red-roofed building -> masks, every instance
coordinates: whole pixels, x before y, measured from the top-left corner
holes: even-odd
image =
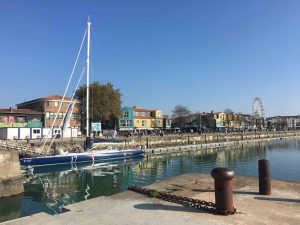
[[[142,129],[147,130],[157,128],[163,128],[163,118],[161,110],[158,109],[154,110],[147,109],[143,108],[136,107],[132,107],[132,108],[134,112],[134,127],[138,129]]]
[[[57,95],[51,95],[53,96],[48,96],[17,104],[17,109],[19,110],[24,109],[28,109],[37,111],[42,113],[43,115],[44,121],[44,127],[51,127],[55,118],[57,112],[60,106],[61,101],[63,98],[63,96]],[[80,110],[80,104],[79,100],[75,99],[72,100],[71,98],[65,97],[62,103],[62,105],[58,114],[57,117],[54,127],[59,127],[68,110],[69,104],[75,102],[75,104],[70,122],[70,127],[79,128],[79,130],[81,125]]]

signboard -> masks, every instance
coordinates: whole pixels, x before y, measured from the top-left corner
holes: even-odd
[[[216,127],[220,127],[218,128],[223,127],[224,127],[222,120],[221,122],[216,122]]]
[[[91,131],[101,131],[101,123],[100,122],[98,123],[91,123]]]

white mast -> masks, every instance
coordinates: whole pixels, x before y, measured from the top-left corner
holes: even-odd
[[[91,23],[88,17],[87,28],[87,61],[86,65],[87,79],[87,85],[86,90],[87,88],[86,106],[86,137],[87,137],[91,136],[89,134],[89,81],[90,63],[90,29]]]

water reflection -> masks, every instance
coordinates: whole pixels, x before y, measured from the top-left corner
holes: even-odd
[[[300,158],[299,139],[294,139],[289,139],[257,143],[252,145],[240,146],[236,146],[198,150],[177,154],[168,154],[147,158],[137,158],[126,160],[109,162],[102,162],[90,164],[66,165],[36,168],[28,178],[28,182],[24,184],[25,192],[23,195],[0,200],[0,221],[3,221],[28,215],[39,212],[45,212],[53,214],[61,213],[64,206],[70,204],[99,196],[108,196],[126,190],[128,186],[134,185],[141,186],[149,184],[153,182],[182,174],[194,172],[201,173],[208,173],[214,168],[219,166],[232,168],[238,174],[252,176],[257,176],[257,160],[263,158],[271,159],[271,167],[272,177],[276,179],[296,180],[300,181],[300,170],[298,164]]]

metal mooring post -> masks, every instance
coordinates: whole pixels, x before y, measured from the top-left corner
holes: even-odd
[[[55,141],[53,144],[53,154],[55,157],[57,147],[57,143]]]
[[[259,183],[259,194],[264,195],[270,195],[271,193],[271,186],[270,169],[270,165],[269,160],[263,159],[262,159],[258,161]]]
[[[215,199],[216,209],[222,211],[234,211],[233,203],[232,186],[232,180],[234,176],[234,171],[227,168],[225,168],[219,167],[212,170],[211,175],[214,178],[215,182]]]

